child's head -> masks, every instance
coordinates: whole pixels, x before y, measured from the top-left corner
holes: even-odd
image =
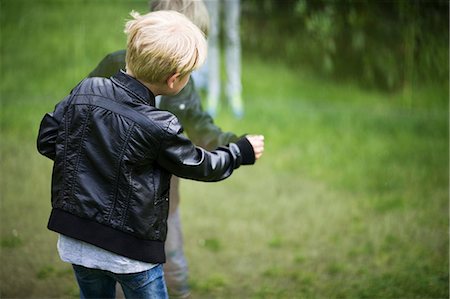
[[[150,0],[150,11],[169,10],[174,10],[181,13],[187,17],[204,32],[205,36],[209,35],[208,34],[210,22],[208,11],[203,1],[201,0]]]
[[[126,69],[137,79],[147,83],[158,84],[165,83],[168,78],[175,74],[179,74],[182,77],[189,74],[203,64],[207,54],[207,46],[205,38],[203,34],[197,26],[192,23],[189,19],[180,13],[173,11],[156,11],[141,16],[137,13],[132,13],[134,20],[128,21],[125,28],[127,34]]]

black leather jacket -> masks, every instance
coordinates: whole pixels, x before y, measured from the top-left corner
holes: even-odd
[[[176,116],[182,125],[185,132],[193,143],[208,150],[213,150],[222,145],[237,141],[240,138],[232,132],[224,132],[215,124],[211,116],[202,108],[200,96],[195,87],[193,80],[191,76],[186,86],[177,95],[171,96],[162,96],[159,108],[164,110],[168,110]],[[101,77],[108,78],[112,76],[122,69],[125,69],[125,62],[126,50],[119,50],[106,55],[99,63],[94,70],[90,72],[89,77]],[[179,187],[179,179],[174,175],[171,180],[170,201],[172,204],[170,208],[172,213],[178,208],[178,204],[180,200]]]
[[[110,79],[98,78],[85,79],[61,102],[57,105],[53,113],[46,114],[42,120],[38,138],[38,151],[54,161],[52,180],[52,211],[48,226],[51,230],[92,244],[127,257],[151,263],[165,262],[164,243],[167,231],[168,198],[171,173],[183,178],[205,181],[217,181],[227,178],[240,164],[254,164],[254,154],[251,146],[246,138],[209,152],[195,146],[182,134],[183,130],[176,117],[169,112],[154,108],[154,95],[142,83],[120,71]]]

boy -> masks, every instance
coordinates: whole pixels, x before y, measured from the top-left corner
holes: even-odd
[[[46,115],[42,121],[38,138],[38,149],[40,153],[54,160],[52,183],[52,208],[48,228],[59,233],[58,251],[63,260],[72,263],[82,298],[114,298],[116,281],[120,283],[127,298],[167,298],[167,291],[163,276],[161,264],[165,262],[164,245],[167,229],[168,199],[171,174],[190,179],[206,181],[218,181],[226,178],[241,165],[253,164],[262,154],[264,147],[263,136],[249,136],[211,152],[195,147],[182,133],[182,128],[173,114],[155,108],[155,95],[176,95],[187,83],[191,72],[202,64],[206,55],[206,42],[200,30],[183,15],[173,11],[159,11],[140,16],[136,13],[126,26],[127,36],[126,72],[121,71],[110,79],[98,78],[86,79],[73,89],[70,95],[57,105],[54,112]]]
[[[231,132],[223,132],[214,122],[210,115],[202,108],[201,100],[192,76],[186,85],[176,96],[156,96],[156,108],[169,111],[177,116],[186,134],[193,143],[208,150],[213,150],[219,146],[234,142],[239,139],[237,135]],[[164,266],[164,272],[169,294],[174,298],[187,298],[190,292],[188,282],[188,266],[183,249],[183,235],[179,209],[180,198],[179,189],[179,179],[172,175],[169,202],[168,230],[165,245],[167,260]],[[207,9],[203,1],[199,0],[154,0],[149,3],[150,11],[165,10],[175,10],[187,16],[207,37],[209,30],[209,17]],[[109,78],[125,67],[126,50],[120,50],[107,55],[89,75],[89,77],[102,77]]]

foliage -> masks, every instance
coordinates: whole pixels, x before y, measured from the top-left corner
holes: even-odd
[[[243,37],[244,49],[271,58],[280,56],[282,60],[292,65],[313,69],[319,73],[336,79],[345,78],[359,82],[365,86],[376,87],[391,90],[406,88],[419,83],[434,81],[448,82],[448,45],[449,41],[448,24],[449,1],[376,1],[364,0],[358,1],[350,0],[328,1],[306,0],[266,1],[243,0]]]

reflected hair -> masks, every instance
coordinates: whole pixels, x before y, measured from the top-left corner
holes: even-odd
[[[150,0],[149,3],[150,11],[169,10],[173,10],[183,14],[187,17],[197,26],[201,29],[206,37],[209,31],[210,21],[209,14],[205,4],[202,0]]]

